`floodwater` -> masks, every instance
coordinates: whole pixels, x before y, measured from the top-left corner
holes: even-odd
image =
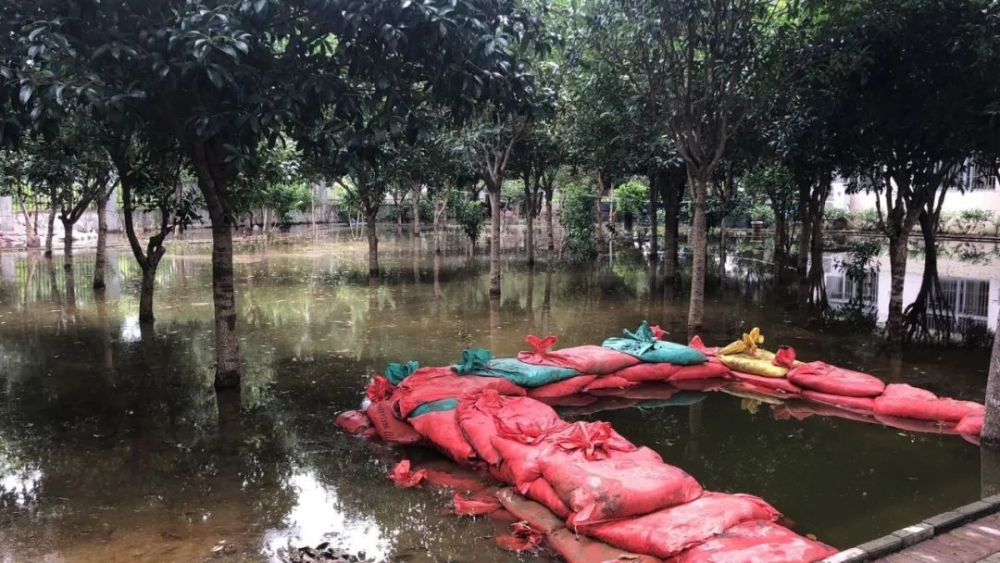
[[[487,298],[488,267],[482,258],[467,259],[459,248],[435,258],[430,241],[384,236],[382,259],[387,274],[379,284],[368,283],[365,242],[342,233],[242,243],[236,261],[240,334],[246,370],[241,417],[229,398],[219,403],[211,387],[212,339],[209,245],[176,243],[160,268],[155,331],[143,330],[137,322],[138,271],[124,246],[113,253],[111,283],[103,301],[88,288],[93,256],[78,256],[74,292],[68,292],[60,261],[0,253],[0,561],[279,561],[283,549],[327,541],[383,561],[517,561],[493,546],[490,523],[444,515],[448,496],[427,491],[395,489],[386,472],[401,456],[432,457],[427,451],[396,452],[344,436],[332,426],[335,414],[359,405],[365,380],[387,362],[415,359],[429,366],[454,361],[467,346],[485,346],[504,356],[518,352],[525,334],[557,334],[561,345],[596,343],[646,319],[663,325],[676,341],[685,341],[686,289],[651,286],[647,267],[635,251],[617,250],[586,271],[544,262],[532,270],[516,260],[507,261],[500,303]],[[833,418],[784,419],[729,395],[711,394],[694,406],[653,409],[623,408],[584,416],[611,421],[624,435],[691,473],[709,489],[761,495],[794,521],[796,529],[843,548],[979,498],[981,465],[979,449],[957,437],[916,433]],[[724,265],[712,266],[703,338],[711,345],[726,342],[753,326],[761,326],[769,344],[791,344],[802,358],[824,360],[961,398],[982,400],[989,354],[983,349],[918,348],[894,359],[865,325],[854,322],[826,324],[804,318],[785,284],[775,283],[760,240],[733,243]],[[942,276],[953,279],[964,313],[996,324],[999,249],[983,244],[968,261],[960,250],[942,257]],[[833,305],[843,288],[831,253],[827,283]],[[873,311],[889,296],[874,282],[869,297]]]

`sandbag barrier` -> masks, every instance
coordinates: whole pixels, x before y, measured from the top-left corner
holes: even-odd
[[[833,416],[916,431],[958,434],[975,442],[982,427],[983,405],[938,397],[928,391],[901,384],[886,384],[873,376],[818,362],[800,362],[790,347],[768,352],[758,328],[724,348],[709,348],[696,336],[688,346],[663,341],[663,331],[644,322],[637,330],[605,341],[601,346],[580,346],[551,351],[555,337],[525,339],[531,348],[514,358],[495,358],[485,349],[468,349],[454,366],[421,368],[418,363],[391,364],[367,386],[365,409],[340,413],[336,425],[352,434],[400,445],[429,444],[469,471],[488,475],[495,485],[456,492],[453,508],[458,515],[488,515],[510,529],[498,535],[497,543],[508,550],[525,551],[544,545],[568,561],[814,561],[836,551],[822,543],[800,536],[780,524],[779,512],[755,496],[704,491],[693,477],[666,463],[654,451],[631,443],[605,422],[566,422],[553,407],[569,417],[619,408],[685,405],[699,401],[706,391],[719,391],[771,406],[776,417],[800,420],[812,415]],[[403,462],[393,469],[392,479],[403,487],[434,481],[434,474]],[[499,483],[513,486],[499,491]]]

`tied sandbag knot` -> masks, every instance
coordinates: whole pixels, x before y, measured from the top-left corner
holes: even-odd
[[[466,375],[480,371],[485,370],[489,361],[493,359],[493,354],[488,350],[484,348],[472,348],[463,351],[462,358],[459,363],[451,368],[460,375]]]
[[[796,351],[791,346],[780,346],[771,363],[774,365],[791,369],[796,363]]]
[[[635,446],[620,440],[616,440],[610,422],[592,422],[594,423],[580,422],[574,423],[566,434],[555,443],[566,452],[581,451],[586,459],[592,461],[607,459],[613,451],[621,451],[626,452],[636,450]]]
[[[411,488],[416,486],[426,479],[428,474],[426,469],[421,469],[413,471],[411,467],[411,463],[408,459],[404,459],[397,464],[390,473],[389,477],[397,486],[405,488]]]
[[[758,327],[754,327],[749,333],[743,333],[742,338],[728,345],[718,352],[721,355],[735,354],[742,353],[753,356],[757,354],[758,346],[764,344],[764,337]]]
[[[623,330],[624,338],[644,344],[636,349],[636,353],[640,355],[648,351],[653,348],[658,340],[655,332],[649,325],[647,321],[643,321],[634,333],[626,329]],[[660,330],[661,336],[664,332]]]
[[[412,361],[404,363],[388,363],[385,370],[385,376],[392,385],[398,385],[405,379],[416,371],[420,366],[419,362],[410,360]]]
[[[538,444],[544,441],[551,435],[565,427],[557,423],[551,424],[543,421],[533,422],[516,422],[510,423],[498,416],[494,414],[494,422],[499,436],[525,444],[530,445]]]
[[[368,385],[365,392],[367,398],[373,402],[378,402],[389,398],[395,392],[395,386],[385,377],[377,374]]]
[[[550,335],[544,338],[541,338],[535,335],[529,335],[525,338],[525,342],[532,347],[532,353],[540,355],[544,355],[548,353],[550,348],[557,342],[557,337],[553,335]]]
[[[544,533],[536,529],[528,521],[522,521],[512,524],[512,533],[496,537],[496,543],[503,549],[514,552],[524,552],[536,550],[541,544],[544,537]]]

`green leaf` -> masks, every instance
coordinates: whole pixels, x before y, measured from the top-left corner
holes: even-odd
[[[27,104],[31,98],[34,92],[34,87],[30,84],[24,84],[21,88],[19,94],[19,98],[22,104]]]

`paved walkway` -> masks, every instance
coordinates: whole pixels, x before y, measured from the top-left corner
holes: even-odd
[[[992,514],[962,525],[952,530],[940,534],[878,560],[887,563],[1000,563],[1000,514]]]

